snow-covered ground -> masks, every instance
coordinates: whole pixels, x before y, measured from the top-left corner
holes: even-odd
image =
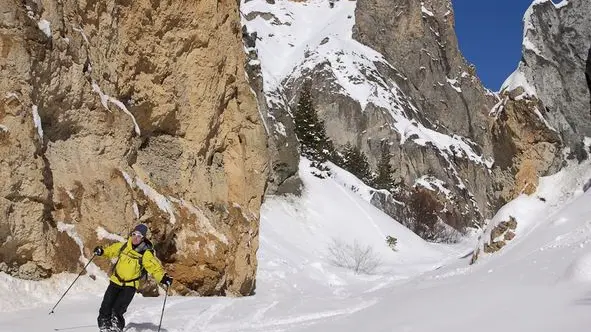
[[[243,298],[207,298],[169,297],[162,330],[170,332],[191,331],[392,331],[496,331],[500,329],[515,331],[587,331],[591,319],[588,314],[591,304],[591,252],[588,247],[591,237],[591,191],[582,193],[582,183],[591,176],[591,162],[571,166],[560,173],[542,180],[540,189],[530,197],[522,196],[499,212],[499,217],[513,214],[518,220],[517,237],[498,254],[482,257],[476,265],[469,266],[469,253],[476,239],[456,245],[438,245],[427,243],[367,203],[367,189],[347,172],[336,169],[333,178],[320,179],[311,175],[306,161],[302,161],[300,173],[307,187],[302,197],[268,197],[262,209],[258,275],[256,295]],[[49,310],[76,275],[66,274],[41,282],[21,281],[0,273],[0,331],[96,331],[95,321],[103,290],[106,286],[106,275],[98,273],[97,281],[83,275],[51,316]],[[362,246],[370,245],[383,263],[373,275],[357,275],[348,270],[330,265],[328,257],[328,247],[334,237],[348,243],[356,241]],[[137,298],[132,303],[127,314],[128,331],[156,331],[163,298]],[[384,242],[387,234],[398,238],[397,251],[392,251]]]

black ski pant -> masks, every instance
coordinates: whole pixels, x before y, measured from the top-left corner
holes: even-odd
[[[99,312],[99,315],[97,319],[99,327],[112,326],[114,325],[118,327],[122,330],[125,325],[125,321],[123,315],[126,311],[134,296],[136,291],[135,287],[129,286],[119,286],[111,281],[104,295]]]

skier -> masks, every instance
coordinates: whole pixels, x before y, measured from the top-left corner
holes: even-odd
[[[117,259],[112,269],[109,285],[104,295],[97,320],[100,332],[121,332],[126,324],[123,315],[126,311],[136,292],[139,285],[139,280],[149,273],[163,285],[169,288],[174,280],[164,272],[163,267],[155,256],[152,244],[146,237],[148,227],[142,223],[135,227],[127,242],[115,243],[103,249],[100,245],[93,250],[96,255]]]

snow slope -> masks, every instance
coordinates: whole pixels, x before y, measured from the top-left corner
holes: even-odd
[[[347,315],[376,304],[378,300],[374,294],[378,289],[425,271],[437,268],[445,259],[463,254],[470,248],[465,246],[449,247],[427,243],[368,203],[369,195],[361,196],[348,189],[352,187],[361,188],[364,184],[345,171],[335,168],[335,178],[320,179],[312,175],[307,160],[302,160],[300,167],[306,190],[302,197],[268,197],[262,209],[260,238],[259,265],[256,296],[238,299],[222,298],[193,298],[173,297],[169,299],[165,327],[169,331],[236,331],[265,331],[290,329],[296,326],[304,326],[327,318]],[[83,275],[52,316],[46,315],[76,275],[64,274],[42,282],[17,280],[0,273],[0,331],[31,331],[43,327],[49,329],[77,327],[76,330],[92,330],[102,293],[107,284],[106,275],[93,270],[97,276],[96,281]],[[375,254],[383,263],[374,275],[358,275],[329,263],[328,248],[334,237],[347,243],[357,242],[363,246],[372,246]],[[126,317],[139,330],[153,330],[158,318],[162,298],[135,298]],[[392,251],[385,243],[386,234],[398,238],[397,252]],[[369,294],[360,299],[359,294]]]
[[[400,286],[394,286],[383,291],[386,295],[380,298],[379,304],[339,320],[326,321],[309,328],[298,328],[293,331],[355,331],[361,329],[372,331],[473,331],[475,327],[479,331],[588,331],[590,321],[588,312],[591,301],[591,254],[588,246],[591,241],[591,191],[583,193],[581,189],[585,179],[591,178],[591,162],[572,166],[567,170],[542,180],[540,189],[530,197],[523,196],[508,204],[495,218],[501,218],[510,214],[516,216],[520,224],[517,230],[518,236],[498,254],[482,258],[476,265],[468,266],[466,258],[441,269],[426,273]],[[547,202],[540,201],[538,197],[543,197]]]
[[[573,165],[560,173],[542,180],[540,189],[532,197],[544,197],[546,201],[532,209],[528,200],[521,197],[503,210],[530,211],[517,216],[524,223],[515,239],[497,255],[485,256],[476,264],[469,267],[469,243],[451,246],[426,243],[370,205],[364,188],[345,171],[335,170],[335,178],[321,179],[312,176],[305,160],[301,163],[301,174],[307,189],[301,198],[268,197],[263,207],[260,233],[259,268],[256,295],[244,298],[203,298],[169,297],[162,331],[325,331],[473,331],[476,326],[479,331],[587,331],[590,320],[588,312],[591,301],[591,256],[587,248],[591,238],[591,190],[584,194],[580,188],[591,175],[591,163]],[[51,316],[46,314],[75,275],[63,275],[41,282],[22,281],[0,274],[0,331],[93,331],[101,294],[106,284],[106,276],[99,274],[96,282],[84,275]],[[333,237],[372,245],[383,264],[374,275],[358,275],[327,263],[327,245]],[[163,298],[138,298],[134,300],[127,313],[128,331],[156,331]],[[384,244],[385,234],[398,237],[398,251],[394,252]],[[356,194],[350,187],[360,188]]]

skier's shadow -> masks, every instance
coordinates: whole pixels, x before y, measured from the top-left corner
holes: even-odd
[[[124,332],[143,331],[158,331],[158,326],[152,323],[129,323],[126,327],[124,331]],[[161,327],[160,330],[162,332],[168,332],[166,329]]]

